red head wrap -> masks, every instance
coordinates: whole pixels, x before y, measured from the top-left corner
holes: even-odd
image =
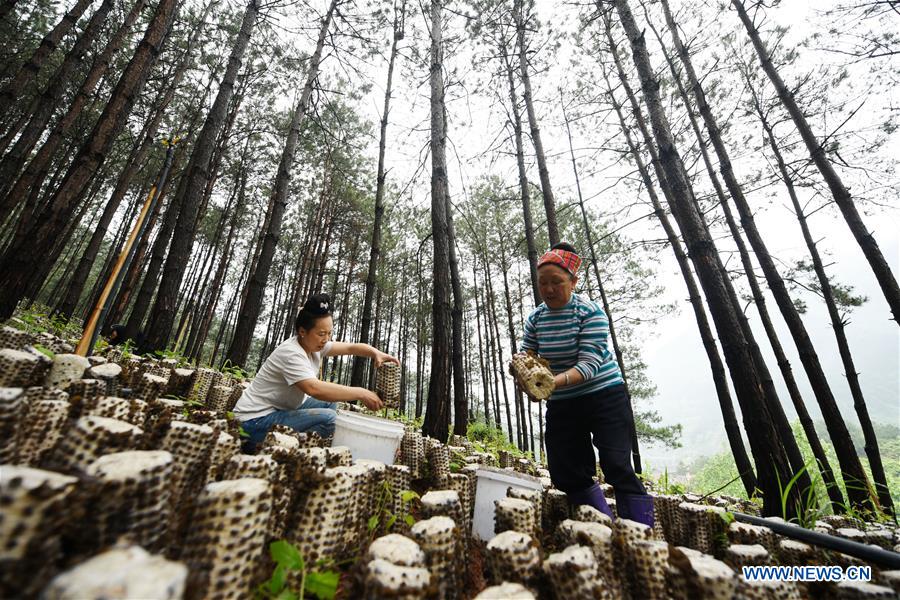
[[[544,265],[549,264],[553,264],[558,266],[570,273],[573,277],[577,275],[577,271],[582,261],[582,259],[575,253],[560,249],[552,249],[544,254],[538,261],[537,266],[539,268]]]

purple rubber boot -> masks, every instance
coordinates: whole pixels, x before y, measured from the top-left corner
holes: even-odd
[[[574,505],[587,505],[593,507],[611,518],[615,518],[607,502],[604,494],[599,485],[595,483],[590,487],[578,492],[568,494],[569,501]]]
[[[616,500],[617,513],[619,517],[635,521],[646,525],[652,528],[654,525],[654,508],[653,497],[647,494],[632,494],[616,493]]]

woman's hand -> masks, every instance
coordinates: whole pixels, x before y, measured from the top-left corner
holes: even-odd
[[[375,354],[374,359],[376,368],[380,367],[384,362],[390,362],[395,364],[400,365],[400,361],[395,357],[392,356],[377,349],[375,349]]]
[[[361,387],[358,387],[353,389],[357,391],[359,400],[368,408],[371,410],[376,411],[383,407],[383,402],[376,393]]]

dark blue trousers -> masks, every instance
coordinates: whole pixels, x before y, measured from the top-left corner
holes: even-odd
[[[631,463],[631,413],[628,396],[623,385],[615,385],[580,397],[558,400],[550,400],[547,407],[545,440],[549,469],[553,484],[565,493],[579,492],[591,486],[596,472],[596,461],[592,444],[597,450],[600,465],[607,483],[613,486],[617,494],[646,494],[645,488],[636,475]]]

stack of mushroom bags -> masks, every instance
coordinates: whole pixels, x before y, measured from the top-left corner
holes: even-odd
[[[538,463],[504,452],[497,456],[478,450],[465,437],[453,436],[447,444],[425,437],[416,428],[406,428],[396,465],[353,459],[348,448],[330,447],[327,440],[281,428],[271,430],[255,455],[242,455],[238,425],[227,415],[247,383],[210,369],[182,368],[177,361],[131,357],[115,349],[104,357],[75,357],[67,341],[0,327],[0,593],[0,597],[93,598],[247,598],[273,572],[267,546],[278,539],[293,542],[310,565],[322,560],[342,566],[341,596],[349,598],[712,598],[895,597],[900,588],[899,574],[875,570],[873,583],[809,584],[747,582],[739,574],[741,566],[753,564],[858,564],[854,559],[779,537],[767,528],[729,522],[727,510],[754,511],[755,505],[734,498],[655,494],[656,527],[608,517],[586,506],[572,508]],[[541,483],[541,492],[512,487],[495,505],[495,535],[489,540],[475,540],[471,534],[479,468],[499,467]],[[893,549],[900,541],[896,528],[830,516],[815,525],[821,531]],[[410,488],[420,492],[417,501],[402,493]],[[602,486],[615,508],[611,487]],[[413,514],[413,525],[397,516]],[[288,579],[296,590],[300,579]]]

